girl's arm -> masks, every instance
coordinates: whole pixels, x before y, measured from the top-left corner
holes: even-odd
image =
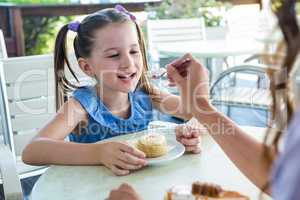
[[[32,142],[24,149],[22,156],[23,161],[28,164],[39,165],[55,164],[76,165],[97,165],[102,164],[109,168],[117,175],[126,175],[132,170],[138,169],[145,165],[144,154],[136,149],[126,144],[119,142],[105,142],[89,144],[83,144],[64,141],[64,138],[68,136],[78,124],[80,122],[87,121],[87,114],[86,112],[77,101],[71,98],[69,101],[64,104],[52,121],[49,122],[44,128],[40,130],[38,136],[34,138]]]
[[[72,132],[79,122],[86,120],[87,116],[85,111],[77,101],[71,98],[70,100],[63,105],[56,115],[45,127],[41,129],[36,137],[32,141],[24,150],[22,156],[24,162],[28,164],[40,165],[49,164],[99,164],[99,156],[93,152],[97,152],[98,145],[88,144],[83,144],[68,142],[64,141],[64,138],[68,136],[68,134]]]
[[[160,100],[154,100],[153,103],[154,107],[160,111],[167,114],[186,120],[188,120],[192,118],[192,114],[187,112],[186,111],[185,107],[182,103],[180,96],[174,95],[170,93],[166,92],[160,91],[157,89],[155,89],[157,94],[158,94],[156,98]]]

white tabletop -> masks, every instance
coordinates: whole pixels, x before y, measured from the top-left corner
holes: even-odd
[[[236,190],[251,197],[251,200],[258,200],[260,192],[233,164],[209,136],[205,136],[203,140],[203,152],[199,155],[195,155],[187,154],[163,166],[154,166],[145,168],[123,177],[114,176],[111,171],[101,166],[51,166],[48,170],[37,182],[33,189],[31,197],[32,200],[51,200],[56,199],[85,200],[104,200],[108,195],[110,190],[117,187],[124,182],[131,184],[141,195],[146,200],[162,200],[165,192],[169,188],[174,185],[186,184],[190,184],[194,181],[204,181],[217,183],[228,189]],[[244,127],[247,132],[253,135],[257,138],[261,138],[265,129],[252,127]],[[131,136],[127,135],[118,139],[122,140]]]
[[[253,39],[227,39],[223,40],[209,40],[181,42],[165,43],[160,44],[157,48],[160,53],[165,54],[172,56],[180,56],[184,54],[189,52],[198,57],[205,58],[214,58],[230,56],[234,56],[251,54],[257,54],[263,52],[264,44]]]

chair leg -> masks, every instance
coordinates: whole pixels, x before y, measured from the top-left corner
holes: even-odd
[[[0,144],[0,169],[2,177],[4,190],[4,195],[6,200],[23,200],[23,195],[19,177],[17,172],[16,165],[15,161],[12,154],[10,150],[6,145]]]
[[[224,57],[223,60],[224,64],[225,62],[226,68],[227,70],[230,66],[228,62],[228,57]]]

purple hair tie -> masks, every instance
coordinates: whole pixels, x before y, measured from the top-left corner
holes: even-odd
[[[80,26],[80,22],[79,21],[75,21],[68,24],[68,29],[74,32],[78,32],[79,26]]]
[[[114,6],[116,7],[114,8],[120,12],[122,12],[129,16],[131,20],[136,21],[136,17],[131,13],[124,8],[123,6],[118,4],[119,5]]]

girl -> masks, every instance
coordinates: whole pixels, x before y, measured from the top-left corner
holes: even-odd
[[[182,108],[179,97],[159,91],[151,86],[146,77],[146,73],[148,69],[145,48],[142,33],[133,15],[119,5],[114,9],[106,9],[87,16],[81,23],[74,22],[62,27],[57,36],[55,48],[55,68],[57,115],[44,128],[40,130],[38,135],[25,149],[23,153],[23,159],[25,163],[37,165],[52,164],[85,165],[104,165],[117,175],[126,175],[132,170],[138,169],[146,165],[144,153],[124,143],[118,142],[109,142],[95,143],[98,141],[115,136],[135,132],[146,129],[153,116],[151,111],[154,107],[166,113],[185,119],[190,119],[191,115]],[[78,88],[67,80],[64,71],[65,63],[72,75],[77,79],[69,63],[65,46],[67,34],[69,30],[77,33],[73,45],[80,69],[87,75],[94,78],[98,84],[94,86]],[[188,132],[188,137],[178,128],[177,139],[186,146],[187,151],[199,154],[199,133],[194,131]],[[71,98],[65,102],[68,92],[72,91],[76,89]],[[68,134],[71,142],[67,142],[63,140]]]
[[[267,60],[270,65],[268,72],[270,76],[271,87],[271,91],[273,98],[273,104],[272,108],[273,114],[271,127],[265,139],[265,143],[261,143],[255,140],[246,134],[233,122],[221,113],[217,111],[215,107],[210,104],[208,97],[208,79],[207,72],[204,67],[189,55],[175,62],[168,66],[168,74],[176,83],[181,88],[188,88],[189,93],[181,93],[186,100],[189,95],[191,101],[186,103],[192,105],[192,112],[195,118],[207,127],[214,139],[228,156],[245,175],[258,187],[272,196],[274,200],[296,200],[300,199],[300,192],[299,188],[300,180],[300,163],[299,159],[300,145],[300,112],[295,112],[295,105],[292,84],[294,74],[299,66],[300,36],[300,30],[298,25],[295,7],[296,5],[296,0],[286,0],[284,1],[278,1],[274,6],[278,6],[276,13],[280,27],[284,37],[284,43],[278,46],[278,52]],[[112,190],[110,194],[109,200],[142,200],[131,187],[125,184],[116,190]],[[186,78],[184,80],[174,67],[176,65],[187,58],[191,61],[187,69],[189,77],[189,85]],[[225,128],[234,129],[234,134],[225,135],[226,131],[221,131]],[[283,149],[279,149],[280,139],[284,139]],[[215,133],[210,129],[218,124],[222,129],[215,128]],[[269,180],[271,174],[271,182]],[[282,135],[286,132],[285,136]]]

